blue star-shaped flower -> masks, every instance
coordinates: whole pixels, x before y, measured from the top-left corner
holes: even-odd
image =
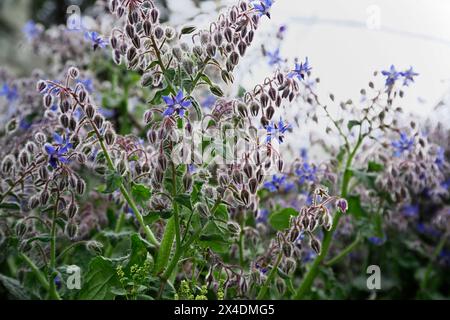
[[[86,32],[85,33],[85,38],[90,41],[92,42],[94,51],[98,48],[105,48],[108,44],[108,42],[103,39],[97,32],[93,31],[88,31]]]
[[[44,148],[47,153],[50,157],[49,158],[49,163],[53,168],[57,168],[58,163],[68,163],[69,161],[65,156],[69,149],[73,147],[69,140],[68,136],[66,134],[65,138],[54,132],[53,136],[56,146],[47,143]]]
[[[270,57],[268,62],[270,66],[276,65],[283,61],[283,60],[280,55],[280,49],[278,48],[273,52],[266,51],[266,56]]]
[[[273,175],[271,181],[268,181],[264,183],[263,187],[271,192],[283,191],[288,192],[294,187],[293,183],[287,181],[287,177],[286,175],[282,175],[278,176],[279,175]]]
[[[79,79],[75,82],[82,84],[84,87],[90,94],[93,93],[94,89],[93,83],[92,79],[88,78],[86,79]]]
[[[167,106],[167,108],[163,113],[164,116],[171,116],[175,113],[176,113],[181,117],[183,117],[187,108],[191,106],[191,101],[185,98],[183,94],[183,92],[180,88],[176,96],[164,96],[162,97]]]
[[[305,79],[305,74],[307,74],[312,68],[309,64],[308,57],[306,57],[305,60],[305,62],[300,63],[296,62],[295,65],[294,70],[291,71],[288,75],[289,78],[297,77],[300,81]]]
[[[414,82],[414,77],[419,75],[418,73],[414,72],[412,67],[409,67],[411,68],[403,72],[400,72],[400,75],[404,77],[404,80],[403,85],[408,87],[409,83]]]
[[[391,144],[394,148],[394,156],[398,157],[402,155],[404,152],[412,150],[414,146],[414,137],[408,138],[408,137],[404,132],[400,132],[400,139],[392,142]]]
[[[283,122],[283,121],[280,116],[280,120],[276,123],[272,121],[271,123],[267,125],[266,129],[267,133],[266,142],[267,143],[271,142],[273,138],[276,138],[280,144],[283,142],[285,132],[292,127],[290,124]]]
[[[266,223],[268,218],[269,212],[269,210],[265,209],[260,209],[256,218],[256,222],[261,223]]]
[[[442,168],[445,162],[445,152],[444,148],[440,147],[439,147],[437,151],[437,153],[435,161],[436,165],[440,168]]]
[[[401,73],[396,70],[394,65],[391,65],[390,69],[388,70],[384,70],[381,72],[383,76],[387,77],[386,78],[385,85],[388,86],[393,86],[398,78],[401,74]]]
[[[26,37],[28,41],[31,41],[41,33],[42,31],[36,24],[34,21],[30,20],[29,20],[24,26],[22,30]]]
[[[309,163],[304,163],[295,170],[295,174],[299,177],[299,183],[302,184],[306,182],[307,181],[313,182],[316,180],[316,176],[317,168],[308,164]]]
[[[266,16],[269,18],[270,18],[270,9],[273,4],[273,0],[262,0],[260,1],[256,1],[256,2],[252,4],[254,8],[260,17],[265,15]]]
[[[16,86],[9,86],[6,84],[5,83],[0,91],[0,96],[5,96],[9,103],[13,102],[19,98],[19,96],[18,91]]]
[[[418,205],[415,205],[412,204],[408,205],[404,205],[401,209],[402,214],[405,216],[411,217],[415,217],[418,216],[419,212],[419,208]]]

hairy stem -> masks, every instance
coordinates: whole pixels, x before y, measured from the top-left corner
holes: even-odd
[[[51,229],[50,242],[50,250],[49,275],[49,298],[53,300],[60,300],[60,298],[56,288],[55,280],[56,258],[56,220],[58,212],[59,200],[59,194],[58,192],[55,206],[53,212]]]
[[[302,282],[296,293],[295,298],[298,299],[303,299],[309,292],[314,281],[318,274],[319,267],[327,255],[330,247],[332,238],[335,231],[342,216],[342,212],[337,211],[333,219],[332,229],[328,231],[324,231],[324,237],[322,243],[321,253],[317,256]],[[361,145],[363,140],[364,136],[359,135],[358,140],[353,150],[348,156],[344,171],[341,189],[341,197],[345,198],[347,196],[349,183],[352,175],[350,169],[351,166],[357,151]]]
[[[448,231],[447,233],[446,233],[442,236],[433,253],[427,267],[422,281],[421,282],[420,287],[422,291],[425,291],[427,288],[428,281],[432,270],[433,264],[436,259],[441,251],[445,245],[446,242],[449,235]]]
[[[270,272],[265,282],[261,288],[256,299],[259,300],[260,300],[264,299],[270,284],[275,276],[277,272],[279,264],[280,264],[283,254],[282,250],[280,250],[280,252],[278,254],[277,259]]]
[[[37,279],[41,284],[46,291],[48,291],[50,287],[49,284],[49,283],[45,276],[41,271],[29,257],[22,253],[20,253],[20,256],[26,263],[31,269],[35,275]]]
[[[157,247],[159,247],[159,243],[151,230],[145,223],[143,217],[134,201],[131,196],[126,189],[123,183],[120,183],[120,190],[123,196],[134,213],[142,229],[143,229],[148,241]],[[107,149],[104,143],[103,138],[100,133],[97,129],[93,123],[92,125],[96,133],[98,140],[103,151],[105,155],[109,169],[115,171],[115,167]]]
[[[360,244],[361,240],[362,239],[360,235],[358,235],[355,240],[341,251],[338,255],[331,259],[325,262],[325,266],[327,266],[328,267],[333,265],[338,262],[352,251]]]

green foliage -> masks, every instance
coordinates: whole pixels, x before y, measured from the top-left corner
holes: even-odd
[[[276,230],[284,230],[288,228],[289,227],[290,219],[292,216],[296,216],[299,214],[298,213],[295,209],[291,208],[284,208],[270,214],[268,220],[271,226]]]
[[[146,186],[142,184],[137,184],[133,183],[131,188],[131,192],[134,199],[138,204],[143,204],[150,199],[151,195],[151,189]]]

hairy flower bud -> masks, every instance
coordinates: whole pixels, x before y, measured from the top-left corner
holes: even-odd
[[[41,80],[37,83],[37,90],[42,93],[47,87],[47,85],[45,81]]]
[[[259,112],[260,106],[256,101],[253,101],[250,105],[250,109],[252,116],[256,117],[257,116]]]
[[[90,104],[88,104],[85,108],[85,112],[88,118],[93,119],[93,118],[95,114],[95,108]]]
[[[70,219],[74,218],[78,211],[78,206],[73,202],[71,202],[67,210],[67,214],[69,219]]]
[[[164,29],[159,26],[157,26],[154,30],[154,34],[157,39],[159,40],[160,39],[164,36]]]
[[[245,52],[247,48],[247,44],[245,42],[241,41],[238,44],[238,50],[241,57],[244,56]]]
[[[248,113],[247,106],[243,103],[239,103],[237,107],[237,109],[239,113],[242,118],[246,118],[248,117]]]
[[[39,201],[40,199],[40,204],[43,206],[47,204],[48,201],[50,196],[49,192],[45,189],[41,192],[40,196]]]
[[[258,182],[256,178],[252,178],[251,180],[250,178],[248,185],[249,183],[249,189],[252,194],[256,194],[258,185]]]
[[[153,8],[150,12],[151,23],[152,22],[154,24],[158,22],[159,16],[159,10],[157,8]]]
[[[26,168],[29,163],[30,156],[27,150],[22,150],[19,155],[19,162],[22,168]]]
[[[201,217],[206,218],[208,217],[210,213],[208,208],[205,203],[198,202],[195,206],[194,208],[194,212],[198,212],[199,213]]]
[[[227,224],[227,229],[234,235],[239,235],[241,231],[240,225],[233,221],[229,221]]]
[[[39,200],[38,196],[33,196],[31,197],[30,198],[28,204],[30,208],[31,209],[35,209],[39,204]]]
[[[17,237],[20,238],[24,237],[27,232],[28,232],[28,225],[21,220],[16,224],[15,228],[15,232]]]
[[[68,74],[71,79],[76,79],[78,78],[80,73],[78,69],[79,68],[74,67],[70,67],[68,71]]]
[[[14,158],[12,155],[8,155],[3,159],[1,167],[2,171],[2,172],[6,174],[9,173],[14,165]]]
[[[189,172],[188,170],[184,175],[183,178],[183,185],[186,192],[189,192],[191,190],[193,181],[192,176]]]
[[[76,190],[77,194],[81,195],[84,194],[85,188],[85,183],[82,179],[78,179],[77,182],[76,186]]]
[[[72,239],[76,238],[78,231],[78,226],[75,222],[71,220],[66,225],[64,231],[65,235],[70,239]]]
[[[112,129],[108,128],[105,133],[105,141],[107,144],[108,145],[113,145],[115,141],[115,133]]]
[[[103,126],[104,120],[103,116],[99,115],[101,114],[96,114],[94,117],[93,121],[94,121],[95,126],[99,129],[101,129]]]
[[[101,255],[103,251],[103,245],[101,242],[93,240],[91,240],[86,242],[86,249],[91,253],[95,255]]]
[[[46,108],[50,108],[51,107],[53,102],[53,98],[50,94],[46,94],[43,99],[44,99],[44,105]]]
[[[272,119],[275,112],[275,109],[271,106],[269,106],[266,110],[266,117],[270,120]]]
[[[253,176],[253,168],[251,164],[247,161],[246,161],[244,165],[243,170],[247,177],[250,178]]]
[[[313,250],[314,250],[317,255],[319,255],[321,251],[321,244],[319,240],[312,235],[310,237],[310,245]]]
[[[242,189],[240,194],[240,198],[246,206],[247,205],[248,205],[250,201],[250,196],[249,192],[245,189]]]

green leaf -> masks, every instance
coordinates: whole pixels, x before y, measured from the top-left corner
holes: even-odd
[[[205,234],[200,236],[199,240],[201,245],[206,248],[210,248],[214,251],[220,253],[228,252],[230,244],[229,241],[227,241],[225,237],[219,234]]]
[[[373,161],[369,161],[368,163],[368,167],[367,171],[370,172],[380,172],[384,170],[384,166],[381,164]]]
[[[199,77],[204,81],[210,86],[214,86],[213,82],[210,79],[207,75],[203,74]]]
[[[211,93],[212,93],[217,96],[219,97],[223,97],[224,95],[224,94],[222,90],[219,86],[215,85],[211,85],[210,88]]]
[[[146,70],[149,70],[155,67],[159,64],[159,61],[155,60],[156,61],[152,61],[147,67]]]
[[[133,183],[131,190],[132,195],[136,202],[140,204],[142,204],[150,199],[151,195],[151,192],[149,188],[142,184],[137,184]]]
[[[224,204],[219,204],[216,209],[214,213],[214,216],[221,219],[226,221],[229,219],[228,212],[228,207]]]
[[[112,300],[116,295],[111,291],[111,288],[120,286],[120,283],[116,274],[116,271],[111,260],[100,256],[97,256],[90,262],[88,271],[81,290],[79,294],[79,299],[86,300]]]
[[[196,112],[197,118],[200,119],[202,118],[202,113],[201,108],[199,104],[194,98],[190,97],[190,100]]]
[[[19,205],[19,204],[12,202],[6,202],[4,203],[0,203],[0,209],[13,210],[19,210],[21,209]]]
[[[354,126],[362,125],[361,124],[361,122],[356,120],[349,120],[347,124],[347,127],[350,132],[351,130]]]
[[[158,274],[163,272],[164,268],[167,266],[170,255],[172,248],[175,236],[175,218],[173,217],[168,220],[166,225],[162,241],[159,250],[154,269],[154,274]]]
[[[166,88],[159,90],[155,93],[154,97],[148,102],[152,105],[158,105],[162,103],[162,96],[168,96],[171,92],[170,87],[166,87]]]
[[[121,175],[115,172],[111,172],[106,174],[106,186],[102,193],[107,193],[105,194],[112,193],[117,190],[120,186],[122,182],[123,179]]]
[[[351,214],[357,218],[362,218],[360,217],[366,216],[366,214],[363,208],[362,208],[359,195],[350,195],[352,196],[347,196],[346,199],[348,203],[348,213]]]
[[[30,298],[29,294],[25,288],[24,288],[20,282],[15,279],[9,277],[2,274],[0,274],[0,282],[11,295],[12,296],[16,299],[21,300],[30,300]]]
[[[298,213],[295,209],[291,208],[285,208],[278,211],[272,213],[269,217],[269,223],[274,229],[279,230],[283,230],[289,227],[290,217],[292,216],[296,216],[299,214]]]
[[[180,194],[176,196],[175,196],[174,200],[181,205],[187,208],[192,211],[192,209],[191,198],[189,194]]]
[[[196,27],[194,26],[186,26],[181,29],[181,35],[189,34],[193,33],[196,29]]]
[[[131,249],[131,253],[129,258],[128,263],[125,269],[128,273],[131,267],[131,266],[136,265],[141,266],[147,259],[147,252],[148,254],[147,246],[145,240],[143,240],[139,234],[136,233],[131,236],[130,240],[131,244],[130,243]]]

